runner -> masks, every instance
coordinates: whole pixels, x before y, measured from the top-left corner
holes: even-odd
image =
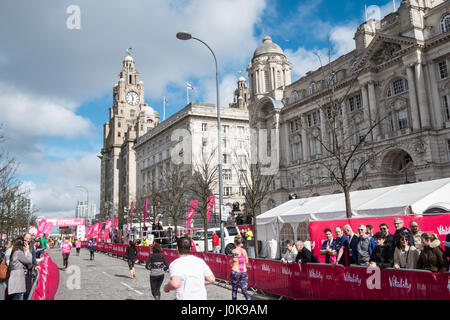
[[[247,300],[251,300],[250,296],[247,291],[248,283],[248,277],[246,265],[248,264],[248,256],[246,250],[241,247],[243,242],[242,235],[237,235],[234,239],[234,243],[236,247],[232,252],[233,257],[230,262],[232,269],[230,277],[232,286],[232,300],[237,300],[237,293],[239,285],[240,285],[243,294]]]
[[[129,247],[127,247],[126,251],[126,255],[128,259],[128,265],[130,270],[131,278],[134,279],[135,277],[135,273],[134,264],[136,260],[136,255],[138,254],[138,250],[136,249],[136,245],[133,241],[129,241]]]
[[[76,243],[76,251],[78,257],[80,252],[81,246],[81,240],[79,239],[77,239],[75,245]]]
[[[95,243],[93,239],[90,239],[88,243],[89,245],[90,256],[90,260],[94,260]]]
[[[168,268],[169,265],[165,257],[161,252],[161,248],[160,248],[159,244],[154,244],[152,248],[152,254],[150,254],[148,259],[146,263],[146,269],[150,270],[150,281],[151,291],[153,296],[156,300],[160,300],[160,294],[161,296],[160,289],[162,284],[164,280],[164,273]]]
[[[68,240],[68,238],[66,238],[65,241],[63,241],[61,245],[62,249],[63,261],[63,266],[64,270],[66,270],[68,265],[68,261],[72,245]]]
[[[165,285],[164,292],[168,293],[172,290],[176,290],[176,300],[207,300],[207,293],[205,285],[211,284],[215,282],[215,277],[207,264],[201,259],[190,254],[191,240],[187,237],[181,237],[177,242],[177,250],[179,257],[171,263],[169,268],[170,278],[169,283]]]

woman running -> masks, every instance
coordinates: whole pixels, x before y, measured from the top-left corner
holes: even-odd
[[[127,247],[126,251],[126,255],[128,259],[128,264],[130,271],[131,277],[132,279],[135,278],[135,272],[134,265],[138,251],[134,242],[133,241],[129,241],[129,247]]]
[[[64,270],[66,270],[68,266],[68,261],[71,250],[72,244],[69,242],[68,237],[62,243],[61,245],[63,258],[63,266]]]
[[[150,282],[152,294],[155,300],[160,300],[161,295],[160,290],[162,284],[164,280],[164,272],[168,269],[169,265],[165,257],[161,252],[160,244],[155,243],[152,248],[152,253],[149,257],[146,263],[146,269],[150,270]]]
[[[243,242],[242,235],[237,235],[234,239],[234,243],[236,247],[232,252],[233,259],[230,262],[232,269],[230,279],[231,277],[232,291],[232,299],[235,300],[237,299],[237,293],[239,285],[240,285],[243,294],[247,300],[251,300],[250,296],[247,291],[248,283],[248,277],[246,265],[248,264],[248,256],[246,250],[241,247]]]

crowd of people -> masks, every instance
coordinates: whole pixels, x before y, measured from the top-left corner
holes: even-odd
[[[450,263],[450,233],[443,243],[445,250],[441,249],[441,242],[437,234],[422,232],[417,221],[410,221],[410,229],[405,228],[403,218],[394,218],[395,232],[390,233],[389,226],[385,223],[379,224],[379,231],[374,233],[374,226],[359,224],[357,230],[358,234],[354,233],[350,225],[345,225],[342,229],[339,225],[334,229],[336,237],[334,239],[332,230],[328,228],[323,231],[326,238],[321,247],[320,254],[324,256],[326,264],[349,266],[376,266],[380,268],[411,269],[428,270],[434,272],[448,272]],[[287,239],[285,253],[281,259],[283,263],[298,263],[301,267],[302,263],[315,263],[319,261],[305,245],[302,241],[297,241],[294,246],[291,241]]]

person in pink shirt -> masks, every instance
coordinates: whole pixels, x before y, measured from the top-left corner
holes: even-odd
[[[61,245],[63,258],[63,270],[66,270],[68,265],[68,261],[72,245],[69,241],[67,236]]]
[[[76,252],[78,257],[80,252],[81,246],[81,240],[79,239],[77,239],[75,243],[76,247]]]

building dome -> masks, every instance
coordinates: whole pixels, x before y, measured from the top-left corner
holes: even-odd
[[[134,61],[134,59],[129,55],[127,55],[124,60],[125,61]]]
[[[155,111],[149,106],[147,105],[145,106],[141,109],[140,114],[142,116],[149,117],[153,117],[155,115]]]
[[[238,80],[239,81],[246,81],[244,77],[242,76],[240,76]]]
[[[272,38],[269,36],[265,36],[262,42],[264,42],[262,44],[258,46],[254,53],[253,57],[255,57],[263,54],[272,53],[283,54],[284,56],[283,50],[276,44],[272,42]]]

